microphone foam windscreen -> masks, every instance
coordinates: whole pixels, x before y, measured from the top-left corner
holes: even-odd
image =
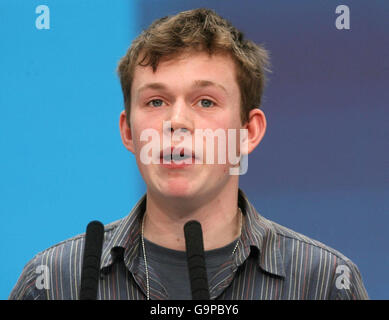
[[[188,266],[192,295],[193,300],[208,300],[210,299],[204,252],[203,238],[201,224],[197,221],[193,220],[186,223],[184,227],[184,231],[185,237],[187,258]]]
[[[100,262],[103,242],[104,236],[104,227],[102,223],[98,221],[92,221],[87,225],[85,240],[83,261],[81,279],[81,283],[80,300],[95,300],[97,296],[97,292],[100,269]]]

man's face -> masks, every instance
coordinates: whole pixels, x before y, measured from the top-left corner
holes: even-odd
[[[192,138],[190,143],[179,144],[198,154],[199,145],[195,146],[195,129],[209,129],[215,132],[218,128],[224,131],[227,138],[227,129],[234,129],[238,131],[241,127],[240,114],[240,91],[236,80],[235,65],[230,56],[219,54],[211,55],[198,53],[187,53],[171,60],[162,60],[159,64],[155,74],[150,66],[145,67],[137,66],[134,73],[134,78],[131,90],[131,101],[130,126],[133,146],[129,149],[135,154],[138,166],[149,191],[156,195],[167,198],[199,199],[199,197],[206,198],[215,194],[238,176],[231,176],[228,169],[232,167],[228,160],[227,154],[225,164],[219,164],[218,141],[214,139],[214,164],[206,164],[206,156],[209,151],[205,137],[203,141],[203,163],[180,166],[171,161],[172,165],[163,165],[163,158],[160,159],[160,152],[164,150],[163,139],[168,140],[172,147],[176,146],[181,142],[172,140],[173,133],[186,131]],[[141,135],[151,129],[158,134],[158,153],[157,157],[161,164],[145,164],[142,158],[142,150],[149,141],[141,141]],[[170,121],[171,129],[164,127],[164,121]],[[239,149],[239,139],[235,144]],[[228,144],[225,151],[228,152]]]

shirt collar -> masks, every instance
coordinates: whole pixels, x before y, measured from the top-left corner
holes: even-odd
[[[258,251],[258,263],[260,268],[267,272],[278,276],[285,277],[284,263],[280,252],[277,233],[271,222],[260,215],[249,201],[247,197],[240,188],[238,191],[238,205],[241,209],[244,216],[244,222],[242,226],[242,232],[237,252],[234,257],[236,266],[241,265],[253,251]]]
[[[269,273],[285,277],[285,272],[282,258],[277,241],[277,234],[271,222],[260,215],[249,201],[243,191],[239,188],[238,193],[238,205],[241,209],[244,216],[241,238],[234,257],[236,266],[240,265],[246,260],[253,250],[258,250],[258,262],[260,268]],[[126,265],[131,272],[134,272],[138,261],[140,241],[141,218],[142,218],[146,208],[146,193],[140,199],[129,214],[125,218],[106,226],[106,232],[111,228],[116,228],[107,237],[104,243],[101,261],[101,269],[107,268],[114,262],[118,252],[122,255]],[[123,248],[120,250],[116,249]]]
[[[101,269],[104,269],[110,266],[114,262],[118,255],[122,256],[126,265],[130,271],[133,271],[138,258],[140,240],[141,218],[142,218],[146,208],[146,194],[141,197],[129,214],[125,218],[106,226],[106,235],[110,228],[114,228],[113,232],[106,238],[103,247],[101,261]]]

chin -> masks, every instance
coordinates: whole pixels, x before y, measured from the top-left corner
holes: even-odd
[[[184,198],[188,199],[193,197],[196,193],[192,186],[188,183],[176,182],[172,182],[165,185],[163,187],[160,191],[165,197],[170,198]]]

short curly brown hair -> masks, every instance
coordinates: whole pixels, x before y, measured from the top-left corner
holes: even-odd
[[[193,50],[204,51],[212,54],[221,52],[230,54],[237,66],[236,74],[241,96],[241,120],[243,124],[247,121],[250,110],[260,106],[266,79],[266,71],[269,71],[269,54],[264,48],[245,38],[243,34],[230,23],[212,10],[202,8],[181,12],[176,15],[163,17],[155,21],[134,40],[125,55],[120,59],[117,70],[121,84],[128,124],[131,104],[131,88],[136,65],[145,66],[151,66],[155,73],[161,59],[167,59],[172,58],[186,50]]]

